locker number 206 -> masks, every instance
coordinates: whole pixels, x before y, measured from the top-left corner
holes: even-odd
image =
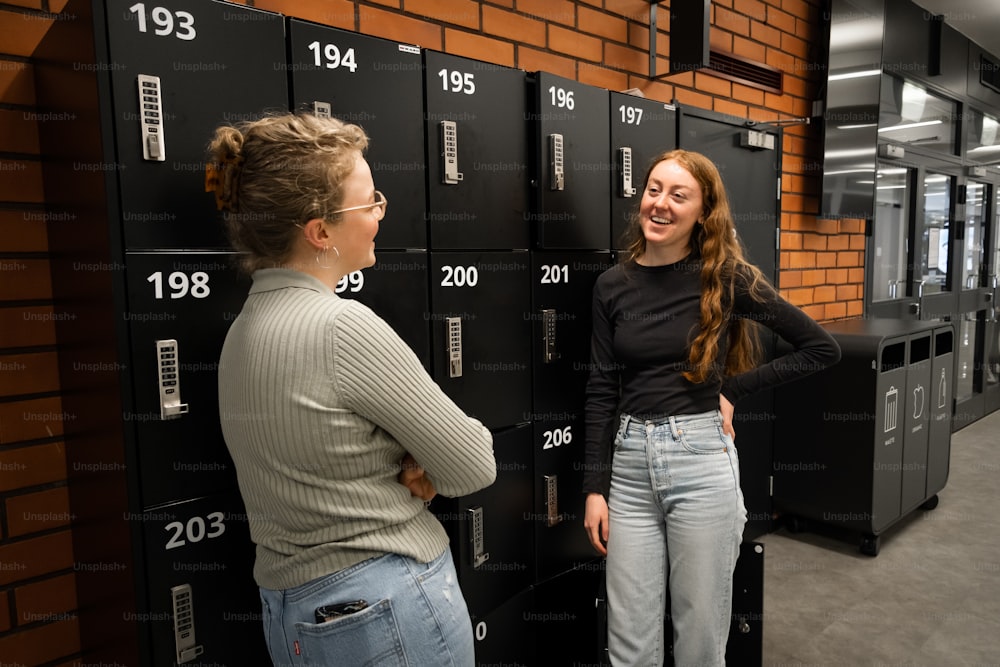
[[[557,429],[547,430],[543,432],[544,443],[542,449],[552,449],[572,442],[572,426],[567,426],[561,429]]]

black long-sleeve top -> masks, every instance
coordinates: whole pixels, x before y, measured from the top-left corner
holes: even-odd
[[[720,393],[733,403],[745,396],[807,375],[840,361],[840,348],[834,339],[802,310],[783,299],[769,286],[764,289],[761,302],[748,295],[746,279],[737,276],[731,316],[750,318],[773,330],[793,347],[792,351],[742,374],[693,384],[681,375],[688,367],[689,345],[699,328],[700,282],[700,261],[691,257],[673,264],[649,268],[632,262],[616,265],[598,277],[593,292],[593,325],[590,375],[587,387],[584,492],[608,494],[610,483],[610,450],[619,414],[627,413],[640,419],[658,420],[672,415],[695,414],[720,408]],[[726,332],[721,336],[717,367],[724,367]]]

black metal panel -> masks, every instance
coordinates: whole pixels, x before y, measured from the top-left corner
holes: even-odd
[[[530,276],[528,251],[509,252],[430,252],[430,261],[433,376],[443,390],[465,410],[491,428],[501,428],[527,421],[531,408],[531,353],[527,344],[531,334],[530,309]],[[449,355],[450,342],[461,343],[460,368]],[[457,318],[455,326],[460,326],[460,338],[449,339],[449,318]]]
[[[599,556],[590,544],[583,525],[586,495],[582,493],[585,437],[585,422],[582,415],[572,419],[538,421],[533,423],[534,505],[531,517],[534,530],[537,580],[541,581],[595,560]]]
[[[933,356],[930,377],[930,415],[926,469],[926,488],[924,497],[930,497],[944,488],[950,472],[950,453],[952,418],[952,406],[954,395],[955,345],[956,341],[955,328],[951,323],[934,329]]]
[[[431,370],[430,324],[430,310],[428,280],[428,254],[423,251],[385,251],[377,250],[377,263],[372,267],[345,276],[334,290],[343,298],[354,298],[368,306],[391,326],[418,356],[426,369]]]
[[[610,94],[611,147],[612,165],[611,203],[612,228],[611,248],[624,248],[622,237],[630,214],[637,208],[643,192],[645,176],[653,159],[662,152],[674,149],[677,145],[677,118],[676,109],[669,105],[613,91]],[[624,168],[625,160],[630,162],[631,178],[627,178],[627,172]]]
[[[287,66],[290,71],[292,108],[315,110],[314,102],[329,103],[332,116],[362,126],[371,140],[366,155],[377,187],[391,202],[390,212],[381,225],[377,240],[380,248],[425,248],[427,237],[425,218],[425,167],[423,125],[423,67],[420,48],[289,18],[289,54]]]
[[[586,384],[589,375],[591,326],[592,320],[592,290],[597,277],[614,263],[610,252],[564,252],[532,251],[531,256],[532,286],[530,319],[532,323],[531,344],[534,396],[532,420],[561,419],[583,414]]]
[[[432,51],[424,51],[425,67],[428,204],[430,247],[434,249],[528,249],[530,239],[528,168],[528,126],[524,119],[527,102],[527,87],[524,71]]]
[[[598,602],[604,600],[604,559],[601,558],[542,582],[534,588],[535,598],[532,618],[537,640],[537,660],[533,664],[555,667],[564,667],[607,664],[606,607]]]
[[[521,591],[530,587],[534,580],[533,541],[530,528],[532,507],[531,427],[528,423],[494,432],[494,449],[497,465],[497,478],[493,485],[457,500],[437,496],[430,505],[448,532],[459,581],[471,615],[475,618],[489,613]],[[473,542],[478,533],[482,538],[479,547]]]
[[[115,171],[120,189],[123,235],[126,249],[201,248],[228,248],[216,212],[214,196],[204,192],[206,146],[216,125],[260,117],[265,111],[287,110],[284,29],[281,16],[225,2],[197,0],[174,0],[169,8],[122,0],[108,0],[107,7],[112,102],[117,152],[113,163],[86,166]],[[159,77],[162,103],[159,135],[162,139],[163,162],[144,159],[138,74]],[[239,27],[239,38],[234,40],[233,27]]]
[[[130,409],[123,414],[123,423],[133,423],[141,506],[146,508],[235,487],[235,472],[224,443],[219,422],[217,379],[218,360],[227,330],[241,309],[249,288],[249,279],[238,274],[232,264],[232,253],[133,253],[126,256],[125,274],[128,285],[129,310],[121,315],[129,322],[131,365],[122,371],[131,375],[133,395]],[[188,406],[186,413],[165,419],[161,417],[158,371],[160,363],[156,340],[176,339],[180,400]]]
[[[723,179],[739,237],[745,248],[747,258],[773,282],[777,279],[777,238],[780,211],[781,131],[770,126],[750,124],[719,114],[681,107],[678,122],[678,147],[704,154],[715,163]],[[770,531],[771,525],[770,470],[774,420],[773,392],[768,390],[743,398],[737,406],[734,421],[737,448],[740,452],[741,481],[749,517],[744,537],[750,539]],[[747,131],[766,132],[773,137],[773,149],[753,149],[743,146]],[[774,346],[774,334],[761,326],[761,337],[766,357],[770,359]]]
[[[130,522],[141,525],[147,554],[145,584],[150,606],[136,620],[139,628],[150,636],[150,667],[170,667],[179,663],[175,635],[175,618],[183,618],[183,610],[175,614],[171,588],[190,585],[190,617],[194,634],[190,645],[191,657],[184,665],[259,665],[267,654],[263,631],[259,593],[253,578],[254,546],[250,539],[245,510],[236,491],[228,494],[208,496],[152,509],[128,518]]]
[[[609,223],[610,217],[609,174],[611,162],[609,151],[608,91],[544,72],[535,74],[532,90],[534,131],[537,157],[533,182],[535,194],[534,218],[536,247],[548,249],[606,249],[611,247]],[[560,137],[562,142],[561,177],[554,162],[560,162],[558,150],[554,154],[553,147]]]
[[[532,621],[535,613],[535,591],[529,588],[518,593],[499,607],[485,614],[472,614],[472,620],[475,645],[476,664],[482,666],[529,666],[538,664],[535,649],[535,625]]]

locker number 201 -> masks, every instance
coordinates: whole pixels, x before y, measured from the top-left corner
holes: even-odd
[[[569,272],[568,265],[541,265],[542,274],[540,280],[540,284],[557,284],[569,282]]]
[[[314,53],[314,63],[316,67],[324,66],[328,69],[334,69],[341,67],[348,69],[351,73],[355,73],[357,66],[354,48],[348,48],[345,52],[341,53],[340,49],[334,44],[329,44],[321,45],[319,41],[314,41],[307,46]]]
[[[210,295],[209,280],[209,274],[200,271],[192,273],[189,277],[185,272],[175,271],[167,275],[167,285],[170,289],[169,298],[174,299],[182,298],[189,294],[195,298],[205,298]],[[163,272],[157,271],[147,276],[147,282],[154,284],[154,299],[164,299]]]
[[[173,33],[176,38],[188,41],[195,39],[196,33],[194,26],[194,16],[188,12],[184,11],[172,12],[168,9],[160,6],[156,6],[151,9],[150,17],[155,25],[154,34],[160,36],[167,36]],[[136,15],[139,32],[147,33],[146,7],[144,3],[137,3],[129,8],[129,12]]]

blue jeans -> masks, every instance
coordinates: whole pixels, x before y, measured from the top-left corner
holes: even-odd
[[[615,442],[609,508],[609,533],[607,567],[609,644],[611,663],[616,666],[660,666],[664,659],[664,616],[668,576],[675,664],[679,667],[724,665],[731,616],[733,575],[747,515],[741,491],[737,453],[731,438],[723,433],[719,411],[671,417],[659,422],[639,421],[624,414]]]
[[[272,661],[276,666],[303,665],[348,667],[375,666],[381,667],[412,666],[472,667],[475,663],[472,627],[466,604],[459,587],[450,549],[446,548],[442,555],[427,564],[394,553],[371,559],[284,591],[260,588],[265,636]],[[351,601],[363,598],[369,605],[365,610],[319,624],[315,622],[316,607]]]

